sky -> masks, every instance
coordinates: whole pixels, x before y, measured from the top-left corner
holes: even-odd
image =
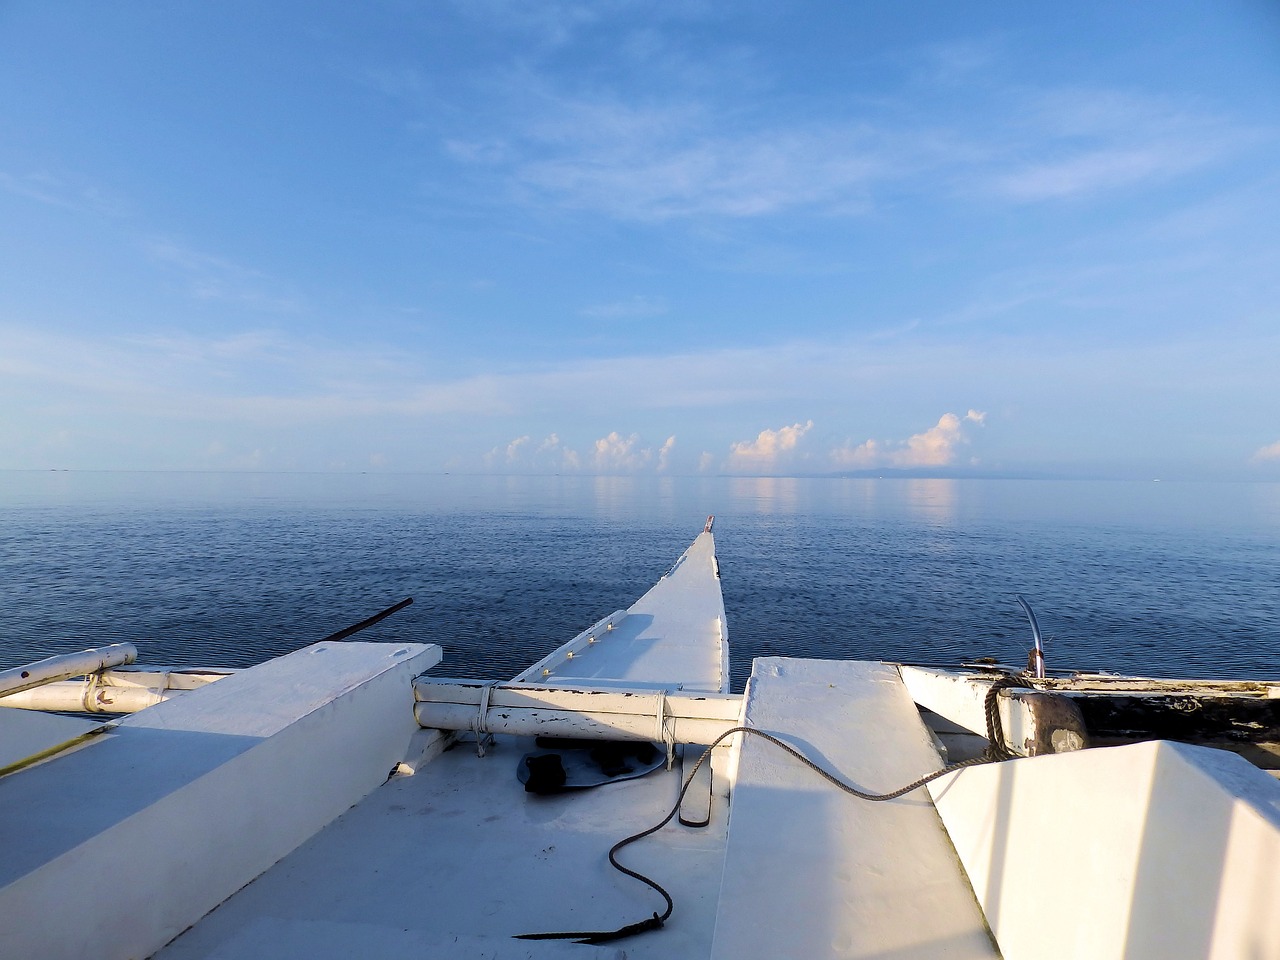
[[[0,0],[0,469],[339,471],[716,475],[892,474],[1280,480],[1280,4],[1274,0],[798,2],[407,0],[185,3]]]

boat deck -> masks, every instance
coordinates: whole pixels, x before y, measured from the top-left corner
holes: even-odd
[[[619,859],[668,888],[676,908],[663,930],[597,947],[513,939],[519,934],[555,931],[609,931],[645,919],[665,906],[657,893],[610,867],[606,853],[617,841],[661,822],[678,798],[678,770],[547,797],[528,795],[516,775],[519,758],[535,744],[528,738],[505,738],[478,758],[473,743],[459,743],[409,776],[395,777],[159,953],[161,960],[244,960],[265,955],[288,958],[442,956],[485,958],[591,957],[772,957],[791,956],[988,958],[998,956],[976,901],[927,793],[875,805],[843,795],[798,762],[754,737],[742,744],[730,803],[723,769],[716,769],[710,825],[696,829],[675,822],[622,851]],[[745,723],[775,732],[871,789],[894,786],[937,768],[940,761],[895,669],[884,664],[774,659],[756,661],[745,704]],[[717,768],[731,766],[731,755],[717,758]],[[872,736],[883,749],[865,749]]]
[[[727,637],[710,525],[680,560],[637,605],[602,620],[507,684],[449,681],[429,673],[442,656],[436,645],[323,642],[235,674],[102,727],[57,756],[45,755],[68,732],[58,724],[0,783],[0,828],[8,854],[0,871],[0,956],[188,960],[259,958],[688,958],[775,960],[779,957],[1054,960],[1064,956],[1150,960],[1279,956],[1280,784],[1235,755],[1203,747],[1163,742],[1053,753],[949,772],[923,789],[880,803],[845,795],[901,787],[942,764],[904,668],[872,662],[759,658],[741,698],[723,693]],[[521,757],[547,735],[661,739],[667,747],[731,737],[739,742],[716,752],[710,783],[695,782],[677,819],[621,852],[620,859],[670,890],[675,909],[663,930],[599,945],[516,939],[522,933],[619,930],[663,911],[660,895],[609,865],[610,847],[665,820],[680,792],[680,767],[547,797],[528,794],[518,775]],[[858,789],[844,792],[742,725],[772,736]],[[962,708],[985,704],[985,691],[962,677],[940,678]],[[482,756],[465,737],[501,730]]]
[[[724,857],[727,818],[723,799],[718,801],[709,827],[671,826],[621,853],[623,861],[659,880],[672,894],[677,908],[663,932],[596,947],[561,942],[512,940],[517,933],[571,930],[612,930],[663,909],[660,896],[609,866],[606,851],[621,838],[658,822],[676,801],[680,769],[545,798],[526,794],[516,776],[517,762],[533,741],[505,737],[477,758],[473,744],[463,742],[434,760],[417,775],[394,778],[157,954],[161,960],[352,957],[463,956],[479,958],[616,957],[622,947],[627,957],[709,956]]]

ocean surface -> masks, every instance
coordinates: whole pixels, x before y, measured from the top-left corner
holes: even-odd
[[[626,606],[658,579],[714,513],[733,661],[733,689],[740,690],[754,656],[775,654],[946,663],[983,656],[1024,665],[1032,633],[1014,595],[1022,593],[1037,612],[1051,666],[1164,676],[1280,678],[1280,484],[999,480],[509,477],[402,475],[0,472],[0,667],[109,642],[135,641],[146,663],[180,666],[244,666],[305,645],[410,596],[415,603],[360,635],[361,639],[436,641],[445,649],[444,675],[506,679],[605,614]]]

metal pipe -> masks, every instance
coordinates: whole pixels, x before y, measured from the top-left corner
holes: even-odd
[[[1016,594],[1016,599],[1028,617],[1032,628],[1034,644],[1034,648],[1029,658],[1029,668],[1035,678],[1043,679],[1046,675],[1045,662],[1041,632],[1034,612],[1022,595]]]
[[[134,662],[137,657],[137,649],[133,644],[121,643],[74,653],[58,655],[26,665],[0,671],[0,696],[25,690],[53,682],[95,673],[108,668]]]

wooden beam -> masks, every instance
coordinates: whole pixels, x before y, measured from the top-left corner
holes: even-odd
[[[415,716],[422,727],[451,730],[471,730],[479,727],[480,732],[603,739],[638,739],[660,742],[669,739],[676,743],[708,743],[739,722],[742,701],[740,695],[701,693],[666,693],[649,689],[535,687],[527,684],[491,684],[470,680],[420,678],[414,684]]]

